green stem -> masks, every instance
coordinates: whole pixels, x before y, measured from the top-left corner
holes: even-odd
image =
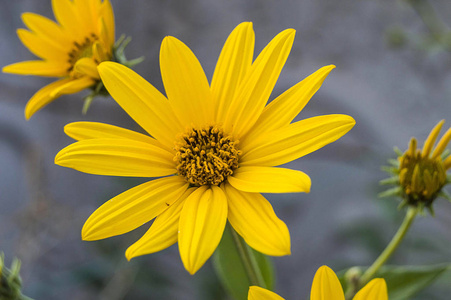
[[[385,249],[369,268],[365,272],[359,280],[360,286],[364,286],[375,274],[379,269],[380,267],[384,265],[386,261],[390,258],[401,242],[406,234],[417,214],[417,208],[410,206],[407,211],[404,219],[400,227],[390,242]]]
[[[233,238],[233,240],[236,246],[245,270],[249,279],[250,285],[255,285],[266,289],[266,284],[263,277],[254,254],[252,250],[242,238],[235,231],[230,224],[228,224]]]

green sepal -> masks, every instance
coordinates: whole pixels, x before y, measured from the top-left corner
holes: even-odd
[[[402,156],[404,154],[403,151],[401,151],[398,147],[394,147],[394,149],[393,149],[395,153],[399,156]]]
[[[399,173],[399,169],[397,167],[389,166],[382,166],[381,169],[386,172],[392,174],[397,174]]]
[[[387,190],[378,194],[378,197],[382,197],[381,198],[385,197],[396,196],[400,196],[401,194],[401,187],[395,187]]]
[[[397,176],[393,176],[395,177],[391,177],[381,180],[379,183],[382,185],[391,185],[398,184],[399,182],[399,177]]]
[[[243,266],[238,250],[235,245],[231,230],[231,226],[226,226],[221,242],[214,253],[212,261],[215,270],[223,286],[232,297],[237,300],[247,300],[249,287],[251,285],[246,271]],[[251,249],[254,255],[260,270],[262,276],[266,284],[267,289],[272,290],[274,286],[274,269],[271,261],[269,257],[255,250]]]
[[[397,168],[399,168],[399,160],[397,159],[388,159],[389,164]]]
[[[451,264],[439,264],[437,265],[415,266],[384,266],[375,274],[374,278],[384,278],[387,284],[387,287],[390,300],[403,300],[408,299],[429,286],[442,275],[451,272]],[[348,287],[348,284],[345,277],[347,270],[344,270],[337,273],[344,290],[346,291]]]

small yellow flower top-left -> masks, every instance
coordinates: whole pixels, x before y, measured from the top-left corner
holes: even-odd
[[[24,45],[34,54],[40,58],[40,60],[25,61],[5,66],[2,72],[24,75],[30,75],[50,77],[56,77],[60,79],[42,88],[34,94],[28,102],[25,109],[25,118],[29,119],[33,114],[60,96],[66,94],[73,94],[88,88],[96,89],[101,87],[101,82],[97,69],[97,65],[104,61],[112,60],[115,35],[115,27],[113,10],[109,0],[52,0],[52,6],[57,22],[33,13],[22,13],[22,19],[28,29],[18,29],[17,34]]]

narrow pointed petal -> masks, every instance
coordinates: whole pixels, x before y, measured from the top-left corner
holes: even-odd
[[[326,266],[321,266],[317,271],[313,280],[311,291],[310,300],[345,300],[344,294],[340,283],[338,279],[333,270]]]
[[[251,22],[243,22],[234,29],[227,39],[223,47],[214,72],[211,85],[211,89],[214,101],[217,108],[216,116],[218,121],[223,122],[231,101],[235,95],[239,85],[251,67],[254,49],[255,37]]]
[[[432,158],[435,159],[439,157],[441,155],[448,145],[451,139],[451,128],[449,128],[442,137],[438,143],[432,155]]]
[[[248,300],[284,300],[284,299],[275,293],[266,289],[256,286],[249,286]]]
[[[228,182],[235,188],[243,192],[264,193],[279,193],[308,192],[310,191],[311,181],[308,175],[300,171],[282,168],[253,166],[243,166],[234,171],[233,175],[228,177]]]
[[[179,132],[183,132],[184,130],[177,118],[176,118],[168,100],[163,95],[144,79],[133,71],[126,67],[116,63],[110,62],[104,62],[99,65],[98,70],[104,84],[110,94],[123,109],[143,128],[152,136],[169,147],[173,147],[175,138]]]
[[[84,76],[84,77],[73,79],[68,82],[64,85],[58,87],[51,91],[50,96],[54,98],[56,98],[62,95],[68,94],[72,94],[77,93],[83,90],[92,86],[96,83],[96,81],[90,77]]]
[[[51,97],[51,93],[56,89],[69,83],[73,79],[67,78],[66,79],[62,79],[54,82],[46,86],[45,86],[35,93],[32,97],[28,102],[25,109],[25,117],[27,120],[36,112],[54,100],[56,98]]]
[[[61,64],[65,64],[68,58],[68,50],[64,51],[59,47],[55,47],[53,43],[49,43],[44,39],[43,39],[38,35],[34,33],[24,29],[18,29],[17,34],[19,38],[26,48],[35,55],[45,60],[57,61]]]
[[[354,296],[353,300],[388,300],[388,295],[387,286],[385,280],[381,278],[376,278],[372,280],[364,287]]]
[[[290,235],[287,227],[284,222],[277,217],[270,203],[259,193],[248,193],[239,191],[229,184],[225,184],[223,188],[228,200],[229,208],[228,220],[239,235],[243,237],[247,244],[256,250],[267,255],[276,256],[291,255],[291,250]]]
[[[240,139],[241,146],[245,143],[245,139],[253,139],[257,136],[283,127],[291,123],[293,119],[297,116],[321,86],[323,82],[331,71],[336,66],[330,65],[320,69],[289,89],[266,106],[256,123],[244,139]]]
[[[99,63],[104,61],[109,60],[109,56],[108,51],[101,42],[97,41],[92,45],[93,57]]]
[[[427,138],[424,143],[424,145],[422,151],[422,157],[429,157],[429,155],[433,147],[441,129],[445,121],[446,120],[441,120],[432,130]]]
[[[162,43],[160,53],[160,65],[162,78],[167,96],[178,118],[185,124],[189,124],[193,123],[198,126],[202,126],[209,121],[213,121],[213,111],[210,87],[208,81],[200,63],[190,49],[181,41],[173,37],[167,36]]]
[[[227,200],[223,191],[218,186],[211,186],[210,188],[203,186],[194,191],[186,200],[180,216],[178,240],[179,242],[179,250],[183,264],[189,273],[193,274],[197,272],[213,253],[220,241],[224,230],[227,218]]]
[[[105,138],[115,138],[130,139],[146,143],[150,143],[153,144],[159,142],[149,136],[142,134],[138,132],[107,124],[95,122],[76,122],[68,124],[64,127],[64,131],[67,135],[76,140],[94,139]]]
[[[66,0],[52,0],[52,6],[55,17],[59,24],[63,27],[65,31],[70,32],[70,35],[80,39],[84,38],[83,35],[86,32],[88,32],[86,27],[84,24],[83,19],[80,19],[75,7],[72,1]]]
[[[163,212],[175,202],[185,191],[188,187],[187,182],[178,176],[171,176],[144,183],[126,191],[106,202],[95,211],[88,219],[85,223],[82,230],[82,236],[83,240],[98,240],[122,234],[131,231],[148,222]]]
[[[49,19],[40,15],[32,13],[27,12],[22,14],[22,19],[25,25],[47,43],[52,44],[55,48],[59,48],[61,52],[62,51],[67,53],[72,42],[60,25]]]
[[[85,57],[78,60],[75,64],[73,69],[74,73],[79,75],[80,76],[87,76],[94,79],[99,80],[100,80],[99,74],[97,70],[97,65],[92,58]]]
[[[173,154],[164,149],[151,144],[132,140],[118,139],[103,139],[94,139],[82,140],[72,144],[61,150],[55,157],[55,164],[66,167],[72,168],[79,171],[91,174],[102,175],[134,177],[159,177],[175,174],[175,166],[172,160]]]
[[[444,161],[444,169],[447,170],[451,168],[451,155],[447,157]]]
[[[104,0],[101,6],[100,10],[100,14],[102,17],[102,23],[105,24],[103,29],[101,30],[106,30],[106,33],[104,33],[107,38],[106,43],[108,45],[113,45],[115,41],[115,25],[113,9],[110,0]]]
[[[179,198],[161,214],[157,217],[147,232],[136,242],[127,249],[125,255],[128,260],[138,256],[154,253],[165,249],[176,243],[178,239],[179,219],[186,198],[192,193],[195,188],[191,188],[186,190],[184,194]]]
[[[294,40],[295,32],[293,29],[287,29],[276,36],[261,53],[253,64],[251,68],[232,101],[224,121],[224,127],[238,136],[243,136],[256,122],[264,108],[274,87],[291,49]]]
[[[68,73],[69,64],[62,64],[59,62],[52,62],[40,60],[34,61],[25,61],[8,65],[1,70],[5,73],[9,73],[21,75],[31,75],[49,77],[62,77],[67,75]]]
[[[344,135],[354,126],[355,122],[352,117],[344,115],[325,115],[307,119],[294,123],[250,141],[242,147],[243,155],[240,162],[242,166],[256,165],[263,166],[277,166],[291,161],[317,150],[326,145],[335,141]]]

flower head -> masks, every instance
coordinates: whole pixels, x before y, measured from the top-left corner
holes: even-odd
[[[210,85],[198,60],[187,46],[174,37],[166,37],[162,43],[160,55],[161,72],[167,98],[141,77],[126,67],[112,62],[104,62],[99,67],[99,73],[108,91],[129,115],[148,132],[150,136],[109,125],[97,123],[75,123],[65,126],[65,133],[79,141],[58,152],[55,160],[57,164],[93,174],[122,176],[163,177],[130,189],[107,202],[92,214],[83,227],[82,236],[84,240],[97,240],[127,232],[157,217],[148,232],[125,252],[128,259],[162,250],[178,242],[181,258],[186,269],[193,274],[204,264],[219,244],[227,220],[251,247],[267,255],[279,256],[290,254],[290,237],[286,225],[276,216],[271,205],[260,193],[309,192],[311,179],[304,172],[276,167],[314,151],[338,139],[351,129],[356,121],[345,115],[327,115],[312,118],[289,124],[318,89],[333,66],[324,67],[287,91],[267,105],[266,104],[291,48],[295,30],[289,29],[277,34],[253,63],[254,34],[251,23],[242,23],[231,33],[222,50]]]
[[[25,116],[28,120],[34,113],[63,94],[72,94],[87,88],[100,89],[100,79],[97,69],[97,65],[104,61],[112,60],[115,31],[114,17],[112,8],[109,0],[52,0],[53,11],[58,23],[40,15],[29,13],[22,14],[23,21],[28,29],[18,29],[17,33],[21,41],[30,51],[41,59],[16,63],[4,67],[2,72],[24,75],[31,75],[51,77],[56,77],[60,79],[44,87],[34,94],[27,104],[25,110]]]
[[[445,120],[441,120],[433,129],[426,140],[422,149],[417,149],[417,140],[413,137],[409,143],[409,147],[405,152],[400,154],[393,167],[387,170],[395,175],[387,182],[396,183],[399,187],[394,192],[403,198],[402,205],[409,205],[417,207],[421,209],[425,207],[432,211],[431,203],[439,196],[448,197],[442,189],[449,181],[446,173],[451,167],[451,156],[445,150],[451,138],[451,128],[449,128],[434,148],[434,145]]]
[[[325,299],[330,300],[345,300],[344,292],[338,278],[331,268],[322,265],[317,271],[313,280],[311,291],[310,300],[321,300]],[[385,280],[381,278],[375,278],[362,288],[353,298],[353,300],[388,300],[387,286]],[[268,290],[255,286],[251,286],[249,290],[248,300],[283,300],[283,298]]]

